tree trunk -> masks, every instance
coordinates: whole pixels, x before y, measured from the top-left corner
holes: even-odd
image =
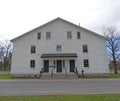
[[[117,63],[115,62],[113,62],[114,68],[114,73],[117,74],[118,74],[117,65]]]
[[[5,57],[4,62],[3,66],[4,64],[4,71],[8,70],[7,69],[7,59]]]
[[[115,51],[113,47],[112,45],[112,49],[113,55],[112,53],[113,59],[114,72],[116,74],[118,74],[117,68],[117,64],[115,56]]]
[[[6,70],[6,64],[4,62],[4,66],[3,67],[5,72]]]

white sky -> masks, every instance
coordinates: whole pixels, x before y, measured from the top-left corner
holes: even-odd
[[[81,26],[101,34],[104,27],[111,26],[109,25],[114,25],[119,26],[120,24],[120,0],[0,0],[0,40],[7,39],[11,39],[24,33],[45,23],[58,17],[60,17],[64,19],[74,23],[78,25],[80,23]]]

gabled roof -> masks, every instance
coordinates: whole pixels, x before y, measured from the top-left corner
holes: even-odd
[[[74,26],[82,29],[90,32],[102,38],[107,39],[105,37],[94,32],[82,27],[70,22],[59,17],[55,19],[44,24],[38,27],[27,32],[11,40],[13,42],[21,37],[22,37],[30,32],[38,29],[45,26],[50,23],[57,21],[55,20],[60,20],[69,24],[73,25]]]

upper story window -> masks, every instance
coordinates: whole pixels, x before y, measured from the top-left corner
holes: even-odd
[[[30,60],[30,68],[35,68],[35,60]]]
[[[35,46],[31,46],[31,53],[35,53],[36,51],[36,47]]]
[[[83,45],[83,52],[88,52],[88,45]]]
[[[62,46],[61,45],[57,45],[56,47],[56,51],[59,51],[57,52],[62,51]]]
[[[88,59],[84,59],[84,67],[89,67],[89,60]]]
[[[80,39],[81,37],[81,36],[80,32],[77,32],[77,39]]]
[[[69,31],[67,33],[67,39],[72,39],[72,33],[73,32]]]
[[[46,39],[50,39],[51,37],[51,32],[46,32]]]
[[[41,39],[41,33],[39,33],[41,32],[37,33],[37,39]]]

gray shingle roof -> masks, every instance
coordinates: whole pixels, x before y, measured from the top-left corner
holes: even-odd
[[[56,58],[69,57],[77,57],[77,54],[75,53],[49,53],[47,54],[43,54],[42,53],[41,58]]]

